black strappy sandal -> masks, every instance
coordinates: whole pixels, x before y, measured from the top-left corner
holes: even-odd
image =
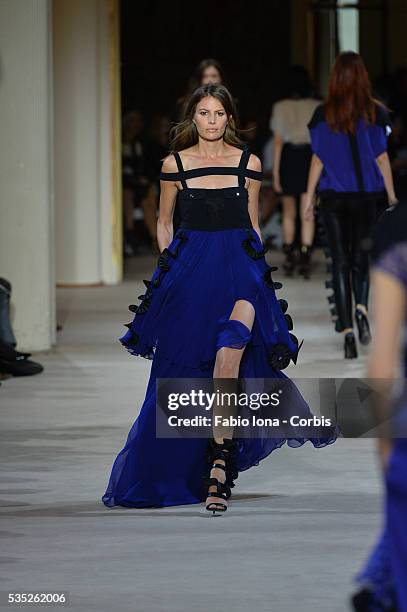
[[[218,497],[227,501],[231,496],[231,488],[235,486],[233,480],[238,477],[238,473],[235,461],[235,455],[236,443],[230,439],[224,439],[223,444],[217,443],[213,438],[209,441],[208,448],[207,461],[211,464],[210,471],[214,468],[222,469],[225,473],[225,483],[220,482],[217,478],[205,477],[205,484],[208,488],[216,485],[216,491],[208,492],[206,497]],[[221,502],[210,502],[206,504],[206,510],[214,512],[225,512],[227,509],[227,505]],[[224,464],[218,463],[219,460],[224,461]]]
[[[216,485],[216,491],[212,491],[207,493],[207,498],[212,497],[223,499],[226,501],[228,498],[227,491],[228,487],[223,483],[216,478],[213,477],[208,479],[207,483],[209,488]],[[214,516],[216,512],[225,512],[227,509],[227,504],[219,501],[217,502],[210,502],[206,504],[206,511],[212,512]],[[218,462],[214,462],[211,469],[216,468],[224,470],[226,475],[226,466]]]

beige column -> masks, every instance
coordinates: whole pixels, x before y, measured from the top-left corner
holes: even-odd
[[[118,25],[118,2],[111,0],[53,0],[54,13],[55,185],[56,226],[56,274],[58,283],[80,285],[118,282],[121,278],[122,270],[121,251],[120,156]]]
[[[55,303],[53,257],[52,105],[51,34],[50,0],[0,0],[0,57],[1,61],[0,94],[0,276],[7,278],[12,284],[12,322],[19,349],[32,351],[48,349],[55,340]]]

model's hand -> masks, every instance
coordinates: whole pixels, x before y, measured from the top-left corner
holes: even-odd
[[[304,216],[306,220],[312,220],[314,216],[314,200],[313,196],[307,193],[305,196]]]
[[[257,234],[262,245],[264,246],[264,245],[260,229],[259,227],[256,227],[252,229],[254,229],[254,230]]]

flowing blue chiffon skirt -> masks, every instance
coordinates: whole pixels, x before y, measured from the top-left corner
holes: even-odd
[[[407,439],[401,438],[395,440],[394,446],[386,476],[386,512],[388,528],[391,565],[396,586],[396,598],[399,612],[407,612],[407,494]]]
[[[167,249],[161,253],[151,279],[144,282],[147,288],[139,305],[129,307],[135,314],[126,334],[119,339],[128,352],[153,360],[146,393],[140,412],[129,433],[125,445],[115,459],[103,501],[106,506],[145,507],[161,507],[203,502],[206,496],[201,479],[207,474],[206,451],[208,440],[204,438],[156,438],[156,378],[212,378],[217,350],[222,346],[244,349],[239,372],[239,378],[288,378],[282,371],[291,361],[296,362],[299,346],[296,336],[290,331],[293,327],[286,300],[277,298],[276,293],[283,285],[272,281],[271,272],[277,269],[266,264],[262,242],[255,231],[246,229],[231,229],[219,231],[204,231],[180,229]],[[237,438],[236,463],[238,471],[244,471],[255,465],[285,443],[292,447],[299,447],[309,439],[315,447],[323,447],[335,441],[338,431],[333,427],[331,435],[309,438]],[[241,299],[249,301],[256,310],[252,330],[239,321],[229,319],[236,301]],[[295,387],[292,402],[292,414],[307,418],[312,415],[308,404]]]
[[[407,612],[407,531],[406,527],[407,515],[407,439],[400,438],[395,440],[386,475],[385,521],[383,530],[378,540],[370,554],[363,568],[356,577],[357,583],[371,594],[371,601],[369,612],[380,612],[397,609],[397,612]]]

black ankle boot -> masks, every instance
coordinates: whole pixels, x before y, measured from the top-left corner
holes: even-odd
[[[295,248],[294,243],[283,243],[282,250],[286,257],[284,264],[283,263],[283,268],[285,272],[286,276],[292,276],[294,272],[297,262],[295,252]]]
[[[352,332],[348,332],[345,334],[344,349],[344,355],[345,359],[348,359],[357,358],[358,356],[356,344],[356,340],[353,331]]]
[[[301,245],[300,252],[299,267],[298,271],[300,275],[301,275],[306,279],[310,279],[311,261],[311,255],[312,247],[305,245]]]
[[[363,345],[368,345],[371,340],[371,336],[369,324],[367,317],[361,310],[357,309],[355,311],[355,318],[358,330],[359,341]]]

